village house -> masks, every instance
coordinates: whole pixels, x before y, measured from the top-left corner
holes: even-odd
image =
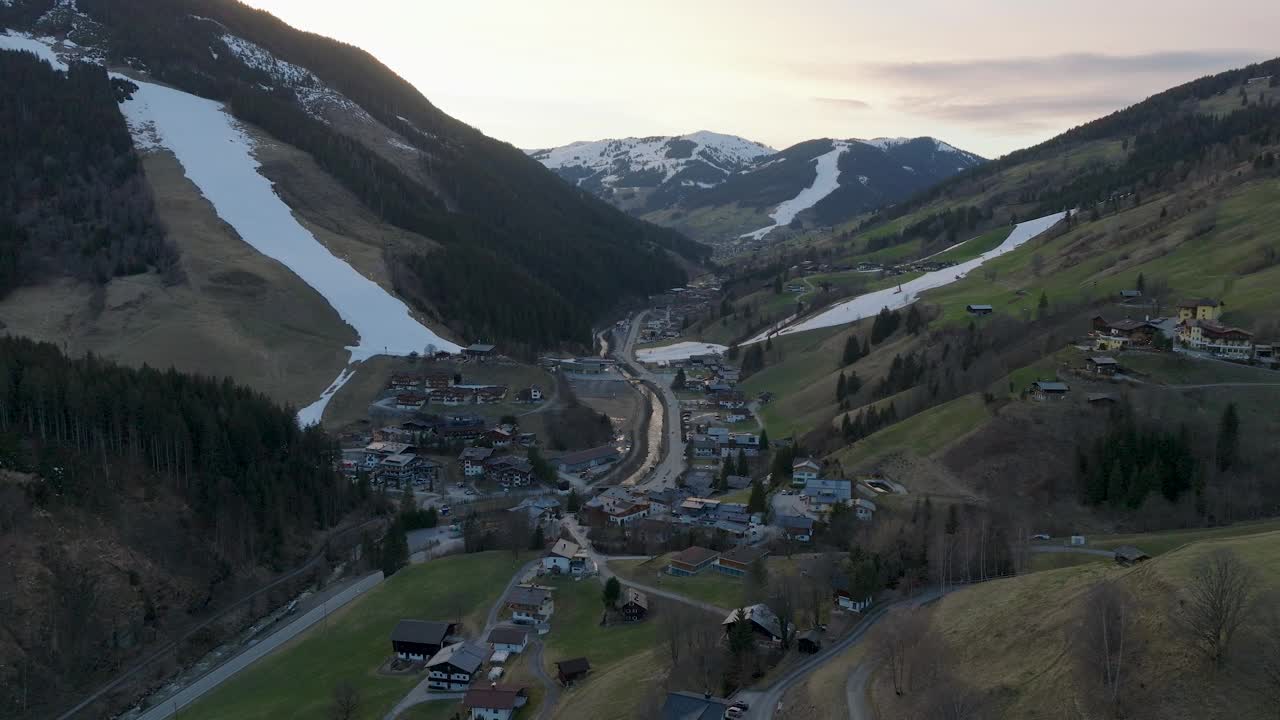
[[[619,609],[625,621],[630,622],[644,621],[648,612],[648,599],[646,594],[633,588],[626,588],[623,592]]]
[[[573,682],[586,676],[591,670],[590,664],[587,658],[583,657],[579,657],[555,663],[557,668],[557,677],[562,685],[568,685]]]
[[[505,487],[522,487],[530,485],[533,479],[533,470],[532,465],[527,459],[510,455],[506,455],[498,457],[491,457],[484,462],[485,476]]]
[[[820,512],[829,512],[836,504],[847,504],[853,497],[851,480],[842,478],[819,478],[806,482],[804,492],[811,509]]]
[[[516,505],[508,509],[508,512],[523,512],[528,515],[532,526],[551,523],[558,516],[561,505],[560,501],[551,497],[539,497],[537,498],[526,498]]]
[[[558,540],[542,561],[543,568],[554,573],[569,574],[571,570],[571,563],[580,550],[580,546],[573,542],[562,538]]]
[[[759,436],[751,433],[730,433],[728,442],[722,443],[720,447],[721,458],[735,458],[740,454],[746,457],[757,457],[760,452]]]
[[[851,590],[852,586],[848,577],[842,573],[838,573],[831,578],[833,601],[841,608],[857,612],[862,612],[872,604],[872,596],[869,595],[861,598],[855,598]]]
[[[387,483],[411,483],[417,485],[426,483],[432,490],[442,467],[440,463],[431,459],[414,455],[410,453],[403,453],[385,457],[380,461],[375,471],[377,480]]]
[[[725,413],[725,421],[731,424],[749,421],[755,419],[750,410],[745,408],[738,408],[730,410]]]
[[[474,416],[452,416],[436,429],[436,433],[444,443],[454,443],[475,441],[484,436],[486,432],[486,421],[482,418]]]
[[[712,696],[706,693],[702,694],[684,691],[673,691],[668,693],[661,710],[659,720],[723,720],[727,715],[729,704],[726,700]]]
[[[785,539],[801,542],[810,542],[812,538],[814,523],[813,519],[803,516],[782,516],[777,519],[777,524],[782,528]]]
[[[399,410],[411,411],[420,409],[427,402],[427,397],[421,393],[411,392],[404,392],[396,395],[395,400],[395,408]]]
[[[749,488],[752,483],[752,479],[750,476],[730,475],[726,479],[726,483],[731,490],[739,490]]]
[[[474,477],[483,476],[485,471],[485,462],[492,456],[493,452],[492,448],[478,447],[468,447],[463,450],[458,458],[466,477]]]
[[[1087,402],[1092,405],[1099,406],[1107,406],[1112,405],[1118,401],[1115,395],[1107,393],[1088,393],[1087,398]]]
[[[1135,289],[1127,289],[1123,290],[1120,290],[1118,294],[1121,300],[1130,300],[1142,297],[1142,291]]]
[[[399,442],[407,444],[414,444],[417,440],[417,436],[422,432],[412,429],[402,426],[385,426],[374,431],[373,434],[373,440],[377,442]]]
[[[495,686],[490,687],[469,689],[463,699],[462,704],[469,714],[467,720],[510,720],[519,708],[528,703],[528,694],[526,688],[515,686]]]
[[[782,638],[781,622],[774,611],[765,604],[756,604],[745,607],[746,617],[751,624],[752,631],[760,638],[772,642],[780,642]],[[742,609],[733,609],[721,623],[727,634],[739,620]]]
[[[424,661],[432,657],[447,644],[447,640],[454,632],[456,627],[453,623],[412,620],[400,620],[393,629],[391,635],[392,648],[398,658],[411,661]]]
[[[1106,351],[1117,351],[1135,347],[1149,347],[1162,332],[1158,325],[1147,320],[1124,319],[1112,322],[1100,316],[1095,316],[1092,321],[1096,349]]]
[[[455,644],[444,647],[431,657],[426,666],[428,673],[428,687],[432,690],[455,692],[466,690],[483,664],[486,652],[463,641]]]
[[[1086,359],[1086,366],[1089,371],[1099,375],[1111,376],[1116,374],[1119,368],[1119,362],[1112,357],[1104,356],[1093,356]]]
[[[1195,320],[1216,322],[1220,320],[1225,304],[1217,300],[1208,298],[1181,301],[1178,306],[1178,323],[1185,323]]]
[[[821,466],[817,461],[808,458],[794,460],[792,470],[792,486],[799,488],[805,487],[808,482],[817,480],[821,471]]]
[[[710,459],[718,456],[720,451],[719,443],[708,436],[704,435],[698,435],[693,437],[689,444],[691,454],[694,459]]]
[[[745,576],[756,561],[762,561],[768,556],[769,552],[766,548],[742,544],[723,554],[715,562],[714,568],[720,573],[735,577]]]
[[[463,349],[463,354],[468,358],[479,361],[483,361],[491,358],[496,355],[496,346],[492,344],[479,343],[475,343]]]
[[[1226,326],[1212,320],[1197,319],[1184,322],[1177,327],[1177,334],[1179,342],[1190,349],[1230,359],[1241,360],[1250,360],[1253,356],[1253,334],[1240,328]]]
[[[431,398],[433,402],[450,406],[454,406],[466,404],[470,402],[472,397],[472,393],[465,389],[454,387],[450,387],[439,390],[433,390]]]
[[[1132,545],[1125,545],[1117,548],[1114,552],[1114,557],[1117,563],[1123,566],[1132,566],[1144,562],[1151,558],[1147,553]]]
[[[1031,384],[1030,393],[1032,398],[1038,401],[1055,400],[1064,400],[1069,391],[1069,386],[1065,383],[1057,381],[1036,381]]]
[[[821,641],[822,635],[820,631],[816,629],[810,629],[796,636],[797,648],[800,652],[808,654],[814,654],[821,650]]]
[[[982,316],[991,314],[993,311],[993,306],[986,304],[970,304],[966,306],[966,312],[973,316]]]
[[[425,376],[424,381],[425,386],[433,391],[448,389],[454,383],[454,377],[447,373],[431,373]]]
[[[671,556],[667,569],[668,574],[679,576],[687,576],[696,575],[711,566],[719,556],[719,552],[698,546],[692,546]]]
[[[572,473],[578,472],[612,464],[618,461],[621,455],[617,448],[611,445],[607,445],[566,454],[551,461],[561,472]]]
[[[729,409],[742,408],[746,407],[747,402],[742,392],[734,390],[722,391],[712,395],[712,399],[719,407]]]
[[[423,386],[423,378],[419,376],[411,374],[395,374],[391,376],[388,387],[393,390],[403,391],[416,389]]]
[[[393,455],[416,454],[417,449],[413,444],[402,442],[376,441],[368,444],[364,447],[365,464],[372,468],[381,463],[382,459]]]
[[[868,521],[872,520],[877,508],[875,504],[869,500],[861,498],[854,498],[853,503],[856,519],[863,521]]]
[[[504,626],[493,629],[488,636],[487,641],[494,652],[505,652],[511,654],[517,654],[523,652],[528,644],[528,631],[522,628]]]
[[[492,428],[487,431],[484,437],[492,447],[497,449],[510,447],[513,443],[515,438],[515,433],[511,426],[507,425]]]
[[[547,621],[554,611],[554,604],[549,591],[542,588],[527,586],[516,586],[507,597],[507,607],[512,613],[512,621],[521,624],[534,624]]]
[[[506,398],[508,391],[507,386],[482,386],[473,389],[475,400],[478,404],[492,404],[501,402]]]

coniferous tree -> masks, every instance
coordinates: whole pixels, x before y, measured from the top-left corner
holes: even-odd
[[[686,378],[684,368],[680,367],[678,369],[671,385],[672,389],[679,391],[680,390],[684,390],[686,386]]]
[[[751,492],[749,497],[747,509],[749,513],[765,512],[767,506],[765,490],[759,481],[753,481],[751,487]]]
[[[1220,420],[1216,446],[1216,461],[1218,469],[1225,472],[1237,463],[1239,451],[1239,419],[1234,401],[1230,402],[1225,408]]]
[[[740,476],[749,476],[750,473],[749,462],[745,452],[739,450],[737,457],[736,474]]]
[[[837,404],[838,403],[843,403],[846,395],[846,375],[842,372],[838,377],[835,394]]]

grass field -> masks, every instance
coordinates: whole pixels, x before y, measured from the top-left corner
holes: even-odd
[[[406,720],[451,720],[462,708],[460,701],[453,699],[428,702],[413,706],[398,716]]]
[[[663,555],[648,561],[634,560],[616,560],[608,563],[620,578],[655,587],[727,609],[739,608],[745,601],[744,579],[728,576],[710,568],[695,576],[683,577],[666,574],[663,570],[667,566],[669,555]],[[779,575],[798,575],[801,568],[797,559],[780,556],[769,556],[766,561],[770,578]]]
[[[847,472],[863,466],[888,452],[904,451],[924,456],[939,450],[953,440],[976,427],[990,415],[982,398],[977,394],[969,394],[913,416],[871,435],[836,453],[836,457]]]
[[[471,634],[478,632],[490,607],[525,558],[516,559],[504,551],[479,554],[451,556],[406,568],[330,618],[327,625],[317,627],[233,678],[182,713],[183,720],[256,719],[326,716],[333,687],[343,680],[355,685],[361,696],[359,718],[371,720],[382,717],[420,678],[416,677],[383,677],[376,672],[390,654],[389,635],[395,624],[403,618],[444,619],[452,606],[464,609],[464,625]]]
[[[1132,371],[1150,381],[1167,384],[1204,384],[1241,382],[1280,383],[1280,372],[1223,362],[1193,358],[1182,354],[1129,352],[1121,354],[1118,358],[1127,371]]]
[[[1266,521],[1243,523],[1220,527],[1131,534],[1097,535],[1088,538],[1090,546],[1105,549],[1112,549],[1124,545],[1135,545],[1152,556],[1158,556],[1174,550],[1188,543],[1209,540],[1216,540],[1245,537],[1269,532],[1280,531],[1280,518]]]

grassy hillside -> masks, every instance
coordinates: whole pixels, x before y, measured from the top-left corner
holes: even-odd
[[[1280,590],[1280,566],[1273,561],[1280,548],[1280,533],[1271,532],[1235,538],[1202,541],[1177,549],[1130,570],[1110,564],[1089,564],[986,583],[954,593],[935,605],[930,613],[931,629],[946,641],[947,665],[956,668],[984,701],[982,717],[1047,719],[1090,717],[1091,697],[1074,660],[1072,645],[1085,595],[1098,581],[1115,581],[1135,598],[1137,612],[1133,654],[1123,686],[1122,705],[1128,718],[1196,717],[1201,718],[1267,717],[1275,709],[1243,682],[1240,672],[1208,670],[1199,656],[1190,651],[1175,619],[1180,600],[1198,562],[1218,549],[1231,549],[1257,574],[1259,595]],[[873,686],[872,699],[884,717],[905,717],[919,705],[920,693],[910,692],[904,697],[896,697],[882,672]]]

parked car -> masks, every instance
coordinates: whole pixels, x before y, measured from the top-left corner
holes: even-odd
[[[1031,539],[1041,541],[1046,541],[1051,539],[1051,535],[1041,533],[1033,535]]]

